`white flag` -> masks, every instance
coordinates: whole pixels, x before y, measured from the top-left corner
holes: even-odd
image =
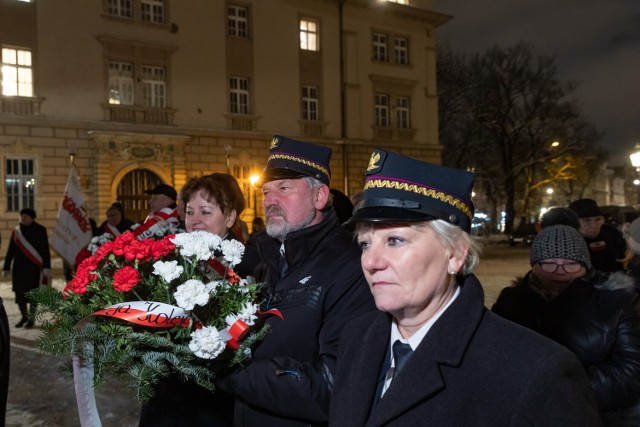
[[[69,265],[74,266],[77,254],[88,245],[92,237],[92,231],[91,226],[84,202],[84,197],[80,188],[77,172],[72,164],[68,178],[63,199],[58,212],[56,225],[51,237],[51,246]]]

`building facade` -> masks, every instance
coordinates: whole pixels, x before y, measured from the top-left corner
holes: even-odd
[[[111,0],[0,0],[1,93],[0,98],[0,171],[5,183],[0,189],[0,229],[5,243],[22,207],[35,208],[39,221],[50,228],[54,225],[72,160],[77,168],[90,216],[101,222],[110,203],[122,201],[130,218],[140,220],[147,214],[145,189],[163,181],[179,190],[189,178],[213,172],[229,172],[238,178],[247,200],[246,221],[262,213],[262,195],[250,183],[250,177],[261,172],[272,136],[277,134],[332,147],[332,186],[350,195],[360,190],[371,150],[376,145],[439,164],[435,62],[435,29],[450,18],[431,10],[431,1],[327,0]]]

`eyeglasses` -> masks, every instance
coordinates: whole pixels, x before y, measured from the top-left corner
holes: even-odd
[[[579,272],[582,267],[582,264],[578,262],[573,262],[562,264],[551,262],[537,262],[541,270],[546,273],[553,273],[557,272],[558,268],[562,268],[565,273],[572,274]]]
[[[582,225],[588,225],[595,224],[595,225],[604,223],[604,217],[600,216],[598,217],[579,218],[579,223]]]

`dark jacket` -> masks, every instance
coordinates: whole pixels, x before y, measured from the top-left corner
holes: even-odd
[[[374,405],[379,372],[389,352],[391,318],[387,313],[379,312],[364,315],[346,327],[341,338],[335,389],[332,397],[330,426],[358,427],[363,426],[511,426],[597,426],[601,424],[590,387],[583,370],[575,356],[559,345],[495,315],[484,308],[482,287],[474,276],[469,276],[461,284],[461,293],[434,324],[399,374],[394,378],[384,396]]]
[[[621,232],[611,225],[603,224],[599,235],[595,238],[585,238],[586,242],[588,246],[591,260],[594,269],[609,272],[618,271],[622,269],[622,264],[618,261],[625,257],[626,243]]]
[[[573,282],[567,289],[554,299],[548,300],[530,286],[531,273],[516,282],[514,286],[503,290],[492,309],[495,313],[531,329],[567,347],[579,358],[588,374],[606,425],[640,425],[640,300],[633,291],[633,284],[630,278],[621,273],[608,274],[589,270],[587,275]],[[629,423],[615,421],[624,417]]]
[[[203,427],[229,427],[233,426],[234,400],[233,395],[217,389],[214,393],[194,383],[184,383],[177,375],[173,374],[161,380],[155,388],[155,395],[151,400],[142,406],[139,427],[169,427],[178,426]],[[233,268],[237,274],[244,278],[252,274],[260,260],[257,250],[253,247],[245,245],[245,250],[241,262]],[[224,239],[240,241],[230,229]]]
[[[0,427],[4,427],[5,423],[5,419],[8,396],[8,391],[10,372],[10,337],[9,322],[2,298],[0,298]]]
[[[222,380],[219,385],[236,395],[235,418],[236,426],[292,426],[323,425],[328,419],[330,394],[334,379],[335,363],[340,332],[353,318],[365,312],[374,310],[374,303],[360,265],[360,251],[350,234],[337,224],[336,214],[331,209],[320,224],[291,233],[285,240],[286,255],[289,267],[288,275],[278,282],[279,247],[280,242],[265,235],[258,240],[258,246],[263,263],[262,274],[258,279],[268,285],[268,297],[263,309],[277,308],[282,313],[284,321],[274,316],[267,321],[272,330],[255,351],[251,363]]]
[[[40,277],[41,271],[19,248],[11,238],[6,255],[3,268],[4,271],[12,270],[12,275],[13,291],[16,292],[16,303],[30,302],[25,298],[25,293],[40,286]],[[38,253],[42,259],[42,269],[51,269],[49,243],[46,228],[36,222],[33,222],[29,225],[19,224],[20,230],[25,238],[34,248]]]

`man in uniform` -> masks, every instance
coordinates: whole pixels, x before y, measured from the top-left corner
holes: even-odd
[[[376,310],[360,266],[360,251],[351,234],[339,225],[335,211],[331,206],[329,163],[332,149],[276,136],[271,143],[270,153],[262,179],[267,232],[257,238],[257,245],[263,264],[258,269],[257,279],[267,284],[268,294],[262,310],[279,309],[284,320],[273,316],[268,320],[271,330],[255,351],[250,364],[219,380],[218,386],[236,396],[235,426],[306,426],[327,423],[330,395],[333,384],[338,338],[343,326],[362,313]]]

